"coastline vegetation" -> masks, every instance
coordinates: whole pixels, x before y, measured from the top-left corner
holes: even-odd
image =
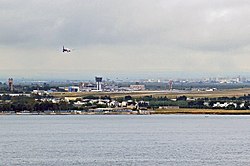
[[[127,108],[132,108],[132,110],[140,110],[140,107],[130,107],[141,101],[149,103],[142,108],[148,110],[152,114],[171,114],[175,113],[190,114],[250,114],[250,94],[245,94],[242,96],[234,96],[230,97],[226,96],[214,97],[204,97],[200,98],[188,97],[185,95],[177,96],[173,99],[168,97],[168,95],[162,96],[149,95],[145,96],[138,96],[134,97],[129,94],[123,97],[112,98],[111,96],[105,95],[100,96],[88,94],[79,98],[74,101],[66,101],[63,97],[59,98],[55,98],[55,96],[51,95],[43,95],[31,94],[31,96],[12,96],[5,94],[0,97],[0,112],[6,112],[11,111],[15,113],[24,111],[35,112],[44,112],[50,110],[50,111],[59,112],[67,110],[79,110],[88,111],[89,109],[100,108],[114,108],[117,106],[110,106],[106,103],[97,102],[101,100],[115,101],[119,103],[130,101],[131,105]],[[79,106],[74,104],[76,102],[81,102],[85,100],[89,101]],[[54,102],[48,99],[57,99],[59,102]],[[219,106],[223,103],[229,103],[224,106]]]

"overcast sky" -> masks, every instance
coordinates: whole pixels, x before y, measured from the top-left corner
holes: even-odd
[[[33,77],[68,78],[81,79],[86,76],[104,75],[118,77],[122,75],[130,76],[134,75],[157,76],[167,76],[176,74],[181,77],[189,75],[224,75],[250,73],[250,0],[244,0],[11,0],[0,0],[0,20],[1,24],[0,33],[0,77],[11,76],[29,78]],[[62,45],[74,49],[70,54],[62,53]]]

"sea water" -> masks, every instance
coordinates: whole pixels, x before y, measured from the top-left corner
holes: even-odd
[[[8,116],[0,116],[0,166],[15,165],[33,166],[50,165],[58,166],[79,165],[164,165],[177,165],[181,166],[188,165],[250,165],[250,116],[231,116],[209,115],[104,115],[21,115],[19,116],[12,115]]]

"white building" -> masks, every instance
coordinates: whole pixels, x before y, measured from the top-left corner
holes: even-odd
[[[145,85],[130,85],[130,89],[136,91],[145,90]]]

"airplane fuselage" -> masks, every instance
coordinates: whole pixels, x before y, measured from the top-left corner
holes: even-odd
[[[66,49],[63,45],[63,52],[71,52],[71,50],[67,48]]]

